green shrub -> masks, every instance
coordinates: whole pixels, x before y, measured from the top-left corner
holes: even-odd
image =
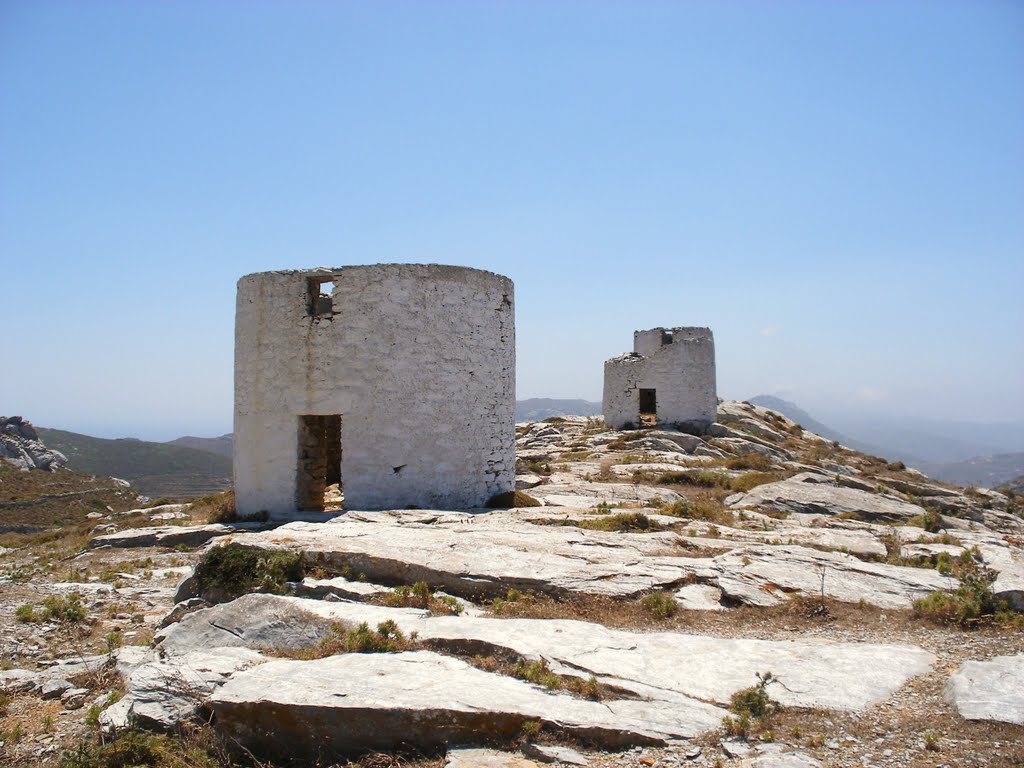
[[[664,485],[671,485],[676,484],[710,488],[731,488],[731,478],[724,473],[705,470],[691,470],[685,471],[664,472],[655,482]]]
[[[504,509],[515,508],[534,507],[541,506],[541,502],[522,491],[517,490],[497,494],[491,497],[486,503],[487,508],[499,508]]]
[[[943,523],[940,514],[934,510],[928,510],[922,515],[916,516],[907,521],[907,525],[916,526],[921,528],[930,533],[937,533],[943,529]]]
[[[626,513],[609,514],[601,517],[580,522],[580,527],[594,530],[626,532],[646,532],[660,530],[660,526],[643,513],[632,512]]]
[[[729,457],[725,461],[725,466],[730,469],[739,470],[749,470],[768,471],[773,466],[770,458],[764,455],[755,453]]]
[[[354,630],[348,632],[345,639],[348,651],[354,653],[373,653],[396,652],[404,650],[408,647],[408,643],[404,635],[393,620],[388,620],[379,624],[376,631],[371,631],[367,623],[362,623]]]
[[[16,620],[21,623],[32,623],[38,620],[35,611],[35,605],[28,603],[20,605],[16,610],[15,613]]]
[[[961,582],[955,590],[938,590],[913,603],[914,611],[917,616],[966,627],[977,623],[985,618],[1016,626],[1024,626],[1024,616],[1011,612],[1006,602],[997,598],[991,587],[998,574],[985,564],[976,549],[966,550],[950,565],[953,573]]]
[[[674,615],[678,611],[678,606],[672,593],[663,591],[649,593],[641,599],[641,605],[653,616],[660,619],[666,619]]]
[[[941,552],[936,556],[935,563],[935,568],[941,575],[952,575],[954,566],[954,559],[948,552]]]
[[[779,480],[781,475],[769,472],[749,472],[731,479],[729,486],[730,490],[738,492],[746,492],[758,486]]]
[[[95,745],[82,741],[75,749],[64,751],[60,764],[61,768],[180,768],[184,766],[191,768],[217,768],[220,762],[203,747],[192,743],[187,739],[179,739],[164,735],[129,729],[119,733],[115,740]]]
[[[86,611],[81,602],[81,596],[74,592],[65,597],[55,595],[44,598],[42,615],[44,620],[51,620],[63,623],[80,623],[86,619]]]
[[[384,596],[383,601],[386,605],[393,607],[412,607],[430,610],[434,613],[460,615],[464,607],[454,598],[446,595],[436,596],[425,582],[417,582],[412,585],[402,585],[396,588],[391,592]]]
[[[528,660],[520,658],[512,670],[513,676],[551,690],[559,690],[562,686],[562,680],[560,676],[551,671],[547,660],[543,658],[539,660]]]
[[[733,513],[726,508],[721,503],[711,499],[690,499],[682,498],[657,510],[659,514],[693,520],[703,520],[729,526],[733,525],[735,521]]]
[[[206,552],[196,566],[194,573],[199,593],[210,602],[227,602],[250,592],[284,593],[286,582],[301,580],[304,574],[302,555],[296,552],[270,550],[246,547],[233,543],[218,547],[213,547]]]
[[[516,604],[523,602],[528,602],[533,599],[530,595],[526,595],[519,590],[514,588],[509,588],[504,598],[498,597],[493,599],[491,606],[491,610],[495,613],[500,613],[509,609]]]
[[[767,691],[768,685],[779,681],[771,672],[756,673],[758,683],[754,686],[735,692],[730,699],[730,710],[736,714],[741,716],[745,715],[753,718],[762,719],[769,716],[776,711],[777,705],[770,697]]]

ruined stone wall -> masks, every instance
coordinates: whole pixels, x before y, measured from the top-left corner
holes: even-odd
[[[603,410],[605,422],[612,428],[620,429],[628,424],[639,425],[641,389],[655,389],[657,394],[657,422],[661,424],[678,424],[699,432],[715,421],[717,406],[715,363],[713,336],[709,328],[680,327],[676,328],[659,328],[634,332],[634,351],[606,361],[604,372]]]
[[[238,510],[243,514],[266,510],[277,519],[297,512],[300,430],[302,415],[341,415],[342,472],[346,509],[463,508],[481,506],[493,495],[514,488],[515,337],[512,281],[502,276],[474,269],[435,265],[378,265],[251,274],[238,280],[235,357],[235,487]],[[320,280],[335,282],[328,308],[315,297]]]

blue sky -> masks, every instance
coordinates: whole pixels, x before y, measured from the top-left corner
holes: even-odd
[[[708,325],[716,335],[720,395],[780,394],[815,412],[1024,421],[1024,3],[1009,0],[820,2],[319,2],[0,0],[0,253],[4,292],[4,375],[0,381],[0,412],[90,434],[168,439],[183,434],[215,435],[231,429],[234,284],[241,274],[272,269],[385,262],[442,262],[495,270],[516,281],[518,395],[600,399],[603,360],[631,348],[632,330],[660,325]]]

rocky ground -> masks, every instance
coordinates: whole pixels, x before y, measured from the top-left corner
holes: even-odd
[[[668,429],[607,432],[598,419],[568,418],[518,426],[520,506],[506,510],[354,512],[271,528],[254,523],[207,524],[224,513],[220,501],[96,512],[72,530],[8,534],[0,542],[1,763],[13,765],[91,765],[97,742],[131,743],[136,726],[174,734],[159,745],[175,757],[151,765],[279,764],[330,765],[343,753],[370,766],[449,763],[458,768],[551,762],[609,766],[1007,766],[1024,764],[1024,625],[1018,612],[1024,607],[1024,521],[1018,500],[992,491],[956,488],[821,439],[770,410],[726,401],[710,434],[700,438]]]

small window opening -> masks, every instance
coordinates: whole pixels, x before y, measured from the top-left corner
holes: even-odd
[[[673,330],[663,330],[661,334],[661,345],[667,345],[673,343]]]
[[[641,388],[639,391],[639,420],[642,426],[654,426],[657,421],[656,389],[647,389]]]
[[[333,312],[333,293],[335,284],[333,278],[309,278],[308,287],[308,311],[311,316],[328,315]]]
[[[336,511],[342,508],[343,496],[341,466],[342,462],[342,415],[303,415],[299,417],[297,461],[296,506],[301,511]]]

